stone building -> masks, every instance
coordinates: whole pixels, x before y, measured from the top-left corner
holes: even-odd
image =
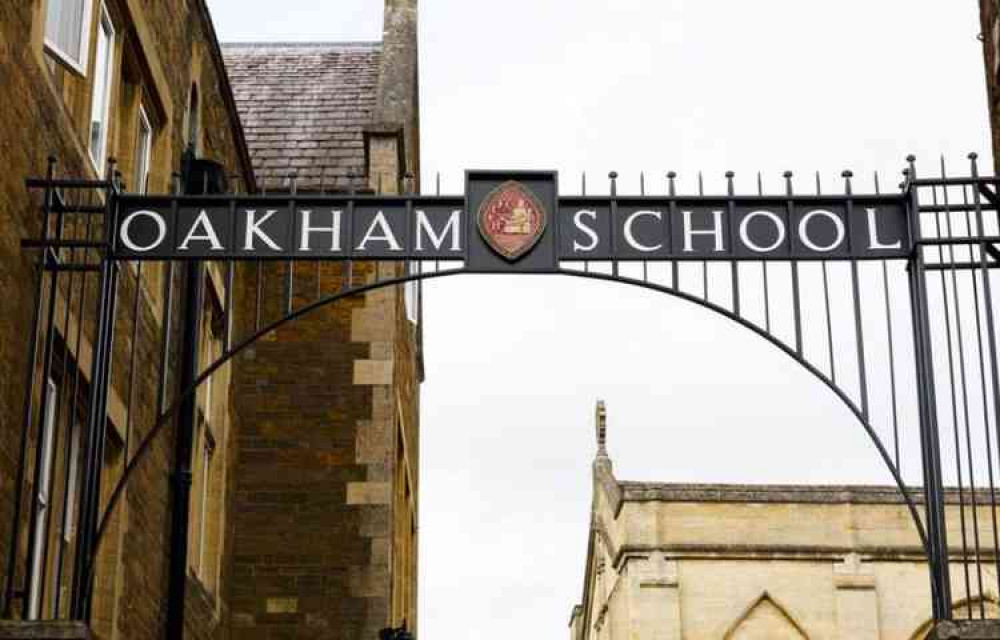
[[[344,302],[323,307],[268,336],[237,361],[234,391],[239,422],[233,588],[233,631],[238,637],[375,638],[382,627],[417,627],[416,571],[419,432],[418,390],[421,379],[418,288],[383,288]],[[235,44],[223,48],[260,187],[268,192],[393,194],[415,187],[418,170],[416,1],[389,0],[386,9],[383,43]],[[340,290],[348,278],[356,284],[403,274],[404,264],[357,262],[347,268],[337,262],[296,269],[292,277],[303,302]],[[251,323],[257,275],[248,275],[237,298],[241,317]],[[288,275],[287,263],[264,266],[263,280],[281,283]],[[265,318],[280,316],[279,299],[264,308]],[[244,635],[265,625],[272,635]]]
[[[842,639],[918,640],[927,636],[931,626],[928,572],[918,535],[900,493],[894,487],[697,485],[627,482],[616,479],[606,447],[606,414],[602,403],[597,404],[598,451],[593,466],[593,496],[583,595],[570,618],[570,638],[576,640],[765,639],[769,640]],[[994,558],[983,561],[982,593],[955,603],[956,618],[995,618],[1000,614]],[[964,593],[962,562],[952,563],[953,594]],[[990,536],[988,500],[980,510],[981,536]],[[949,494],[948,510],[958,509],[956,493]],[[949,540],[958,545],[962,537],[959,531],[950,531]],[[995,638],[982,628],[983,635],[939,636]]]
[[[5,300],[0,327],[0,518],[3,528],[0,545],[5,563],[4,617],[38,619],[67,618],[77,521],[83,448],[83,399],[89,386],[97,279],[61,274],[54,296],[44,296],[42,308],[55,304],[55,328],[51,364],[47,369],[39,352],[35,368],[27,378],[38,252],[22,250],[20,240],[42,236],[40,199],[25,188],[25,177],[46,175],[48,155],[56,159],[55,174],[61,178],[100,179],[108,177],[107,159],[114,156],[126,192],[167,192],[186,148],[223,164],[244,184],[254,189],[252,167],[208,11],[201,0],[140,3],[129,0],[26,0],[0,4],[0,154],[5,164],[0,181],[0,284]],[[154,442],[141,473],[133,478],[100,548],[90,626],[96,638],[162,638],[166,615],[172,498],[169,479],[174,466],[174,433],[168,432]],[[151,428],[159,408],[160,338],[166,325],[178,343],[180,304],[168,318],[164,298],[167,268],[151,264],[122,266],[118,290],[118,311],[100,493],[104,502],[136,445]],[[190,637],[210,637],[226,614],[225,596],[218,587],[226,504],[214,501],[209,512],[219,514],[201,530],[214,542],[194,541],[192,552],[213,544],[189,576],[186,592]],[[220,463],[212,473],[223,475],[230,411],[225,388],[203,412],[216,424]],[[74,214],[74,208],[99,205],[102,196],[92,190],[64,191],[67,226],[84,225],[85,214]],[[213,300],[226,300],[217,271],[209,269],[203,278]],[[34,393],[34,411],[25,422],[24,394],[30,380]],[[175,297],[183,300],[181,270],[173,270]],[[176,381],[176,360],[171,358],[165,371]],[[27,421],[26,454],[22,459],[22,429]],[[49,409],[41,421],[43,392]],[[225,387],[225,369],[216,384]],[[60,259],[76,259],[61,250]],[[39,526],[30,528],[33,512]]]
[[[382,626],[416,626],[416,516],[420,350],[418,289],[386,289],[324,308],[271,334],[213,375],[197,392],[191,457],[180,465],[175,424],[159,433],[131,477],[100,546],[88,626],[49,622],[68,619],[83,449],[85,405],[94,350],[96,277],[62,273],[52,296],[42,295],[40,309],[54,308],[51,358],[42,357],[43,334],[33,360],[26,347],[33,332],[38,252],[22,249],[20,240],[42,236],[40,196],[25,189],[25,177],[45,175],[50,155],[58,178],[110,180],[109,156],[124,192],[156,194],[187,187],[174,177],[187,151],[225,166],[230,186],[241,191],[397,191],[417,185],[405,175],[419,172],[416,48],[416,0],[386,0],[384,42],[353,45],[227,47],[219,44],[204,0],[27,0],[0,3],[0,153],[7,165],[0,179],[0,284],[5,299],[0,326],[0,555],[14,564],[5,572],[0,637],[162,638],[170,616],[171,566],[181,565],[185,638],[374,638]],[[120,268],[114,343],[99,495],[100,510],[159,413],[178,400],[184,311],[197,290],[186,289],[185,267],[149,262]],[[195,277],[206,302],[200,312],[199,367],[219,357],[233,335],[244,335],[261,320],[251,309],[259,276],[277,282],[285,265],[238,265],[229,279],[224,263],[206,262]],[[303,267],[294,274],[295,291],[336,291],[348,277],[358,282],[404,269],[404,265],[359,263]],[[103,199],[95,190],[64,191],[67,228],[86,224],[82,209],[100,209]],[[185,555],[177,552],[178,491],[189,481]],[[261,314],[272,321],[282,308],[269,292]],[[24,390],[31,387],[32,411],[25,415]],[[69,261],[79,255],[66,248],[57,257]]]

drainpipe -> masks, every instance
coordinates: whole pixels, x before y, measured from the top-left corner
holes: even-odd
[[[183,399],[177,418],[177,433],[175,445],[174,469],[171,480],[174,487],[166,629],[167,640],[183,640],[186,596],[193,452],[195,428],[197,421],[197,392],[192,392]],[[205,295],[203,262],[196,260],[186,264],[182,351],[178,389],[179,394],[192,387],[199,374],[199,351],[201,322]],[[197,195],[226,192],[224,167],[214,162],[196,158],[190,147],[183,157],[184,194]]]

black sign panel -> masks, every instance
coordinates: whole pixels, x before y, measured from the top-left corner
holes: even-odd
[[[552,271],[560,260],[760,260],[878,258],[905,257],[911,249],[907,201],[904,196],[694,197],[559,197],[555,172],[482,172],[468,172],[465,197],[287,196],[125,197],[119,198],[112,256],[124,259],[310,259],[461,260],[470,269],[485,271]]]

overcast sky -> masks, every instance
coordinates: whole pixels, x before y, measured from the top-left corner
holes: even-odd
[[[716,315],[669,297],[616,285],[566,279],[469,277],[433,281],[426,286],[425,345],[427,379],[422,392],[419,634],[430,639],[565,638],[570,609],[581,595],[589,513],[594,401],[604,397],[609,408],[609,447],[619,479],[679,482],[892,482],[859,427],[833,394],[772,346]],[[765,186],[778,189],[782,170],[795,170],[804,189],[818,169],[832,190],[846,167],[861,176],[857,190],[870,190],[873,170],[895,186],[906,154],[916,153],[928,172],[943,152],[954,169],[964,168],[968,151],[989,155],[984,74],[976,0],[575,0],[421,0],[421,117],[424,184],[440,171],[445,192],[459,193],[465,168],[557,168],[564,192],[574,192],[582,170],[592,191],[607,190],[603,178],[612,168],[622,173],[621,192],[637,192],[640,169],[647,172],[651,191],[662,190],[666,170],[679,171],[685,191],[693,192],[696,171],[704,171],[709,192],[723,189],[722,173],[734,169],[740,191],[753,192],[755,171],[763,171]],[[271,0],[209,0],[222,40],[380,40],[382,7],[380,0],[282,0],[280,13]]]

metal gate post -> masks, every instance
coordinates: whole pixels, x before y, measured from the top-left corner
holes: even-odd
[[[188,393],[183,400],[178,414],[173,479],[174,493],[170,555],[169,580],[166,623],[168,640],[183,640],[189,538],[188,535],[192,478],[191,469],[195,427],[197,419],[197,393]],[[198,376],[200,334],[201,320],[204,298],[203,266],[201,260],[187,264],[184,294],[185,300],[181,364],[178,389],[182,392],[191,388]]]
[[[938,429],[931,331],[920,220],[918,188],[915,183],[916,179],[915,157],[908,156],[909,219],[914,246],[908,265],[908,275],[913,318],[914,343],[924,488],[926,521],[929,547],[928,563],[930,574],[933,617],[937,621],[951,619],[951,588],[945,512],[945,499],[941,468],[940,438]]]
[[[71,619],[84,621],[89,619],[93,580],[96,569],[96,554],[93,546],[100,503],[100,486],[107,430],[107,402],[111,376],[119,267],[111,255],[117,200],[117,187],[113,160],[109,165],[104,222],[105,249],[101,260],[97,315],[96,337],[92,363],[85,435],[83,470],[78,517],[78,538],[74,566],[71,606]]]

